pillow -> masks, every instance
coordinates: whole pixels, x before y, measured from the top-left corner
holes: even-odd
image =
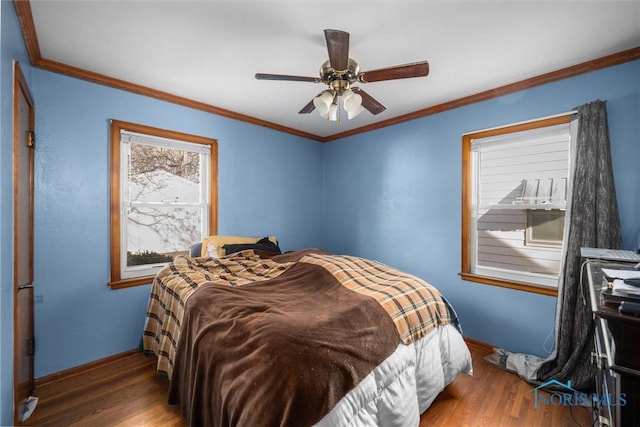
[[[191,245],[190,244],[189,251],[189,256],[192,257],[200,257],[202,253],[202,242],[198,242]]]
[[[227,235],[215,235],[204,238],[202,242],[202,248],[201,257],[209,257],[218,258],[226,255],[226,251],[224,250],[223,246],[227,244],[240,244],[255,243],[261,238],[259,237],[225,236]],[[270,241],[277,244],[277,240],[275,236],[268,236]]]
[[[269,238],[265,237],[255,243],[237,244],[227,244],[222,247],[227,255],[249,249],[251,249],[281,254],[281,251],[277,243],[272,242]]]

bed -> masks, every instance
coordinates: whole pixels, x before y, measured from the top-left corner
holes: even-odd
[[[435,288],[418,278],[372,260],[356,257],[334,255],[318,249],[307,249],[283,254],[239,245],[237,251],[219,258],[180,256],[158,273],[153,282],[143,338],[144,351],[157,355],[157,370],[170,378],[168,403],[178,406],[190,426],[418,426],[420,414],[428,408],[439,393],[460,373],[472,374],[471,356],[463,340],[455,312]]]

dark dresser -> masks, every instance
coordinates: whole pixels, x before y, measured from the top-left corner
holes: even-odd
[[[591,357],[598,370],[596,381],[596,395],[594,401],[594,426],[640,426],[640,317],[618,313],[619,302],[605,299],[601,292],[610,286],[600,268],[615,269],[631,269],[634,264],[627,264],[598,261],[587,261],[585,265],[587,276],[590,303],[595,323],[594,350]]]

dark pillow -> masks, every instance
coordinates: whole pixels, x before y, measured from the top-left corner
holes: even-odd
[[[198,242],[191,245],[189,249],[190,255],[190,257],[201,257],[202,247],[202,242]]]
[[[226,255],[238,252],[249,249],[251,249],[281,254],[281,251],[277,243],[274,243],[266,237],[264,237],[255,243],[245,244],[229,244],[223,245]]]

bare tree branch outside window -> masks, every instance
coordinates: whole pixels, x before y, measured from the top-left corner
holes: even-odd
[[[127,246],[127,265],[149,264],[171,260],[172,256],[184,252],[189,245],[200,238],[202,215],[202,208],[193,206],[199,203],[201,195],[199,191],[201,158],[199,153],[179,149],[159,147],[144,144],[130,143],[128,187],[131,206],[127,214],[128,239]]]

